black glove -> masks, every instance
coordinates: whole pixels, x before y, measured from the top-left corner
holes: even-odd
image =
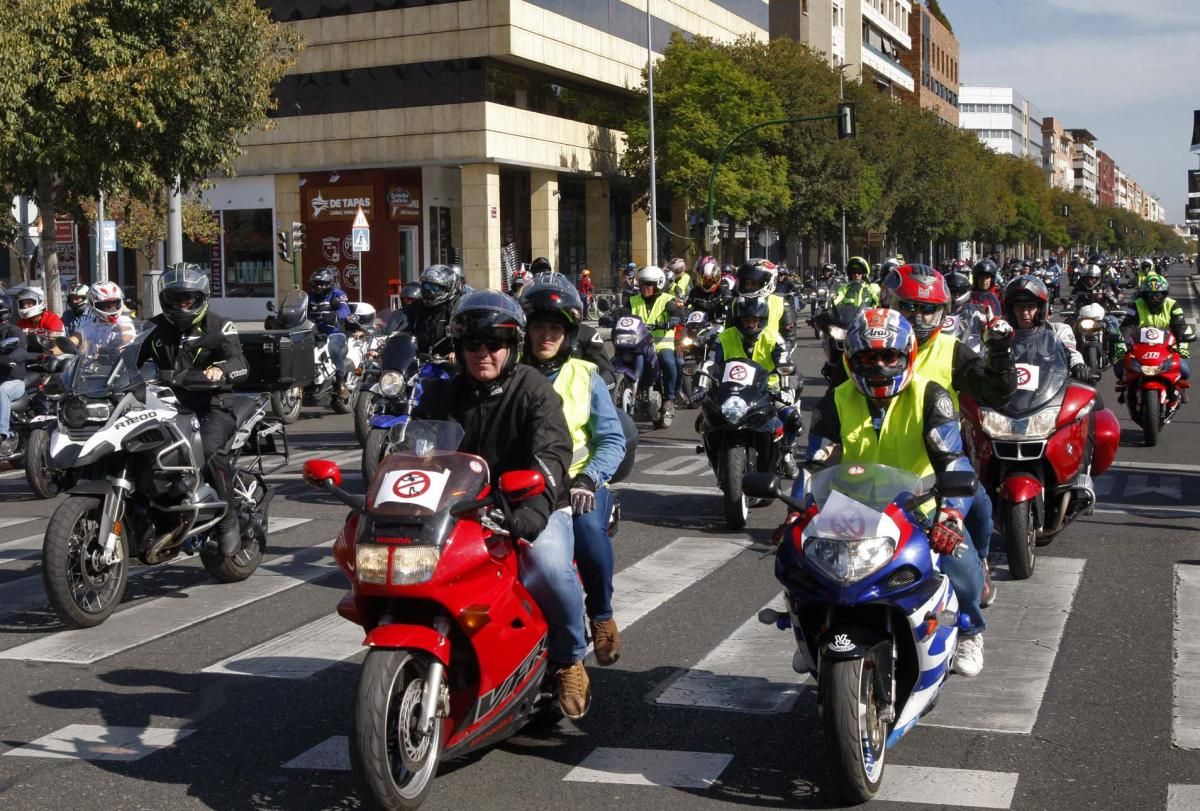
[[[570,497],[572,509],[575,515],[580,515],[588,513],[594,510],[596,505],[595,495],[596,485],[587,475],[580,474],[571,482]]]
[[[1076,363],[1071,368],[1070,374],[1073,378],[1082,382],[1086,382],[1091,378],[1087,366],[1082,363]]]

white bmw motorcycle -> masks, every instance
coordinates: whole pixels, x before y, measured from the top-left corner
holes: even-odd
[[[70,474],[75,482],[52,516],[45,535],[42,554],[44,582],[51,605],[60,619],[70,627],[90,627],[104,622],[122,602],[132,558],[150,566],[198,553],[207,572],[221,582],[238,582],[250,576],[261,562],[267,538],[267,513],[272,494],[262,475],[261,452],[264,440],[274,449],[274,434],[282,432],[279,422],[263,422],[269,403],[268,396],[229,396],[238,428],[225,447],[236,474],[232,486],[243,546],[234,556],[223,556],[207,538],[229,507],[203,479],[204,458],[197,417],[180,406],[171,389],[145,380],[137,363],[141,346],[155,326],[145,321],[122,325],[95,324],[83,331],[80,349],[63,381],[65,392],[58,406],[58,424],[50,439],[51,465]],[[174,381],[191,390],[215,390],[217,386],[196,370]],[[258,472],[238,468],[237,461],[247,446],[257,456]]]

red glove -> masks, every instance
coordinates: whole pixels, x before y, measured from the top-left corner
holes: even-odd
[[[940,554],[952,554],[959,544],[964,542],[965,533],[962,513],[953,508],[943,507],[940,511],[929,537],[930,544],[933,550]]]

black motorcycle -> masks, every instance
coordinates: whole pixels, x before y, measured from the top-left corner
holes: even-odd
[[[23,395],[11,403],[10,428],[18,441],[10,451],[0,456],[0,461],[24,468],[26,479],[34,495],[41,499],[52,498],[73,483],[69,474],[50,465],[50,435],[57,423],[57,405],[63,391],[57,374],[69,361],[70,355],[49,355],[51,346],[65,344],[72,353],[75,347],[62,337],[53,344],[46,337],[32,335],[27,338],[28,351],[38,354],[38,359],[26,363],[25,390]],[[17,337],[7,341],[20,341]]]

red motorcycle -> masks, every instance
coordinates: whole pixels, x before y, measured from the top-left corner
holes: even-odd
[[[408,426],[401,450],[383,461],[363,497],[342,490],[339,466],[327,460],[309,460],[304,467],[305,481],[334,495],[352,510],[332,549],[335,560],[351,582],[351,590],[338,605],[339,615],[365,628],[367,652],[354,699],[349,751],[355,782],[368,807],[413,809],[425,800],[440,761],[488,745],[516,732],[534,713],[557,711],[549,690],[546,620],[518,578],[518,555],[502,524],[512,505],[539,495],[546,485],[537,471],[513,471],[501,474],[496,491],[490,487],[488,465],[479,457],[455,451],[464,432],[453,422],[413,421]]]
[[[965,440],[981,480],[993,496],[996,527],[1004,538],[1012,577],[1022,579],[1032,576],[1036,561],[1035,546],[1047,545],[1075,517],[1090,510],[1095,501],[1094,478],[1110,468],[1120,443],[1120,425],[1112,411],[1099,407],[1095,388],[1070,379],[1066,355],[1051,329],[1041,329],[1017,340],[1013,350],[1018,382],[1017,389],[999,410],[979,406],[971,397],[962,396],[960,406],[967,425]]]
[[[1123,366],[1123,380],[1118,382],[1118,390],[1128,406],[1131,419],[1143,428],[1144,444],[1149,447],[1157,444],[1159,432],[1171,419],[1181,404],[1182,390],[1189,386],[1189,382],[1181,379],[1181,358],[1176,348],[1176,339],[1171,331],[1155,327],[1142,327],[1138,331],[1132,347],[1125,356]]]

